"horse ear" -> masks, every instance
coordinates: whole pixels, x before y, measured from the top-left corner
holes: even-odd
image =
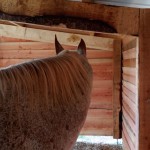
[[[86,47],[85,43],[83,39],[81,39],[80,43],[79,43],[77,51],[78,51],[78,53],[84,56],[86,56]]]
[[[57,54],[64,50],[64,49],[58,41],[57,38],[56,34],[55,37],[55,44],[56,54]]]

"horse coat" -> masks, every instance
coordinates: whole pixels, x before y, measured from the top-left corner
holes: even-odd
[[[55,38],[56,52],[59,54],[53,57],[35,60],[1,69],[0,72],[0,150],[23,150],[21,149],[29,150],[68,150],[72,148],[84,123],[90,102],[90,98],[92,83],[92,70],[85,56],[86,53],[83,39],[79,44],[77,52],[71,52],[63,49],[59,42]]]

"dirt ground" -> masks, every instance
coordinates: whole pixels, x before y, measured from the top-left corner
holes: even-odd
[[[77,142],[74,147],[73,150],[122,150],[122,146],[121,145],[117,145],[103,144],[92,144],[81,142]]]

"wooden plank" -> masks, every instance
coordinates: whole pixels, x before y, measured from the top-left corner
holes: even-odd
[[[130,150],[135,150],[135,146],[132,142],[127,132],[126,128],[123,128],[123,130],[124,136],[125,136],[130,148]]]
[[[93,83],[93,88],[96,89],[105,89],[112,90],[113,87],[112,84],[113,81],[111,80],[94,80]]]
[[[11,65],[15,65],[16,64],[25,62],[30,60],[32,59],[0,59],[0,67],[6,67]]]
[[[94,88],[98,88],[103,87],[104,88],[108,87],[112,87],[113,83],[112,85],[113,81],[111,80],[94,80],[93,82],[93,86]]]
[[[96,80],[113,80],[113,75],[112,70],[108,70],[102,69],[104,70],[99,70],[93,69],[93,73],[94,75],[93,79]]]
[[[130,130],[127,125],[125,126],[125,124],[123,124],[123,131],[126,135],[128,139],[127,140],[129,144],[129,147],[132,147],[133,148],[134,147],[134,149],[133,150],[135,150],[135,143],[136,141],[135,140],[136,139],[133,133],[132,133],[132,131]],[[131,146],[132,145],[132,146]],[[132,149],[131,149],[132,150]]]
[[[122,78],[123,76],[123,80],[135,85],[137,84],[136,81],[136,77],[134,76],[128,75],[123,73]]]
[[[93,61],[91,60],[88,61],[92,64],[92,68],[94,69],[98,69],[102,70],[100,69],[112,70],[113,66],[112,58],[111,60],[109,59],[98,59],[100,60],[96,60],[95,62],[91,62]]]
[[[123,59],[132,59],[137,58],[136,52],[136,48],[132,48],[132,49],[127,50],[123,52]]]
[[[89,109],[87,117],[84,125],[80,134],[93,135],[112,135],[112,124],[113,126],[112,117],[112,110],[100,109]]]
[[[91,97],[91,101],[90,108],[95,109],[112,109],[112,104],[113,106],[112,101],[112,96],[93,96],[95,97]]]
[[[88,59],[88,62],[94,66],[95,65],[109,65],[107,64],[112,65],[113,59]]]
[[[102,119],[98,119],[94,118],[94,119],[87,120],[84,125],[80,133],[82,135],[90,135],[105,136],[112,136],[113,132],[112,134],[113,130],[112,132],[113,128],[112,130],[113,123],[112,119],[104,119],[106,118]]]
[[[124,118],[123,123],[123,130],[125,128],[134,146],[136,142],[136,139],[135,135],[132,131],[128,125],[128,124]],[[129,140],[129,139],[128,138],[128,140]]]
[[[62,44],[74,46],[77,46],[79,43],[82,37],[82,40],[83,38],[85,42],[87,46],[88,47],[93,49],[99,49],[100,46],[102,50],[111,51],[113,51],[113,44],[114,40],[110,38],[104,38],[92,36],[90,36],[78,34],[65,33],[61,32],[45,30],[35,29],[27,28],[25,27],[15,26],[0,24],[0,35],[4,36],[17,38],[31,40],[44,42],[48,42],[53,43],[55,38],[55,35],[57,35],[58,39],[60,42]]]
[[[129,75],[134,76],[138,75],[136,74],[138,73],[136,68],[126,67],[122,67],[123,71],[123,73]]]
[[[124,107],[122,107],[123,113],[124,120],[125,118],[126,120],[127,121],[130,128],[135,135],[136,133],[136,126],[134,122],[133,121]]]
[[[122,107],[126,108],[125,109],[128,113],[128,114],[134,123],[135,125],[136,123],[136,114],[128,104],[127,104],[125,100],[123,100]]]
[[[131,150],[127,140],[123,132],[122,131],[122,136],[123,146],[123,150]]]
[[[114,72],[113,77],[113,137],[117,139],[121,137],[120,122],[120,117],[119,117],[121,110],[121,92],[120,94],[121,86],[121,41],[117,40],[116,39],[114,46],[114,55],[113,72]]]
[[[131,110],[132,108],[132,110],[136,115],[137,109],[137,105],[131,100],[129,98],[126,94],[122,92],[122,97],[124,102],[125,100],[125,104],[126,102],[130,108]]]
[[[136,95],[127,88],[124,86],[122,86],[123,93],[131,100],[132,100],[133,103],[137,104],[137,102]]]
[[[129,82],[123,80],[123,82],[122,80],[123,86],[124,86],[132,92],[136,94],[137,92],[137,86],[132,84]]]
[[[123,43],[123,51],[126,51],[136,47],[137,43],[137,37],[132,36],[128,36],[124,38]]]
[[[42,42],[2,42],[4,43],[0,43],[0,50],[55,50],[55,46],[54,43]],[[113,58],[113,52],[111,51],[107,51],[100,49],[102,48],[96,49],[91,49],[86,46],[87,50],[87,54],[94,55],[93,57],[97,55],[100,55],[96,57],[105,58]],[[66,50],[75,50],[78,48],[75,46],[71,46],[62,44],[63,48]]]
[[[136,59],[126,59],[124,60],[123,61],[123,67],[136,67]]]
[[[135,94],[137,94],[137,87],[134,85],[130,83],[123,80],[122,84],[123,82],[123,86],[124,86],[128,89]]]
[[[4,36],[0,36],[0,42],[1,44],[5,42],[13,42],[11,43],[16,42],[31,42],[31,40],[27,40],[15,38],[6,37]]]
[[[32,48],[32,51],[31,49],[21,50],[2,50],[0,47],[0,59],[24,59],[39,58],[44,58],[50,56],[55,56],[56,54],[55,50],[54,49],[52,50],[53,49],[49,50],[44,49],[42,50],[37,50]],[[96,50],[90,50],[92,51],[87,51],[87,58],[90,59],[108,58],[110,57],[110,58],[112,57],[112,53],[106,53],[100,52]]]
[[[112,96],[112,89],[110,88],[93,88],[92,91],[92,95],[91,93],[92,97],[105,96]]]
[[[92,119],[97,118],[102,119],[103,118],[108,119],[112,119],[113,110],[112,112],[112,110],[102,109],[89,109],[88,112],[88,118],[94,118]]]
[[[123,91],[122,95],[123,99],[123,126],[124,126],[123,131],[123,133],[126,128],[126,136],[128,136],[126,140],[127,140],[130,146],[131,150],[133,149],[138,150],[138,141],[139,119],[138,100],[138,57],[139,59],[138,52],[138,40],[135,36],[133,39],[126,39],[126,44],[124,41],[123,50],[123,60],[124,58],[123,66],[124,64],[123,71]],[[134,147],[131,146],[134,145]]]
[[[93,50],[87,50],[87,58],[92,59],[101,59],[110,58],[108,59],[113,58],[113,52],[107,52],[109,51],[105,52],[107,51]]]
[[[37,50],[39,51],[31,50],[18,50],[20,51],[16,50],[6,50],[8,51],[4,50],[0,50],[0,59],[27,59],[40,58],[44,58],[51,57],[56,55],[55,51],[43,50]]]
[[[54,50],[55,48],[55,47],[54,43],[42,42],[25,42],[27,41],[23,42],[17,42],[13,41],[15,42],[6,42],[0,43],[0,50]],[[20,40],[22,39],[18,39],[16,40]],[[74,46],[73,48],[75,48]]]

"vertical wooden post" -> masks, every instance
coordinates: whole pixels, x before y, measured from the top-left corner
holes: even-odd
[[[140,133],[139,140],[139,150],[150,150],[150,9],[141,9],[140,12],[140,25],[139,46],[139,87],[139,104],[140,116],[139,135]]]
[[[113,79],[113,137],[117,139],[119,139],[121,136],[120,124],[121,124],[120,120],[121,110],[121,40],[115,40],[114,47],[114,61],[113,68],[114,72]]]

